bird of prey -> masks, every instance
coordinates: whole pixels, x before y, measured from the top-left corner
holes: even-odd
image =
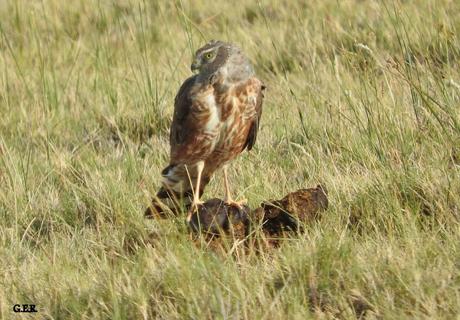
[[[252,65],[240,48],[233,44],[220,41],[212,40],[196,51],[190,70],[198,72],[183,82],[175,98],[173,119],[170,130],[170,163],[162,172],[162,186],[151,206],[146,210],[146,216],[155,212],[161,214],[163,210],[158,200],[172,209],[180,202],[197,207],[201,204],[200,197],[215,171],[223,167],[225,191],[224,202],[241,207],[241,203],[234,201],[231,196],[227,173],[228,163],[244,151],[252,149],[256,140],[262,109],[264,85],[255,75]]]

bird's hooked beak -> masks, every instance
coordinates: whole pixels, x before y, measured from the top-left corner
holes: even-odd
[[[201,66],[201,64],[199,60],[194,60],[192,64],[191,65],[191,71],[193,72],[198,71]]]

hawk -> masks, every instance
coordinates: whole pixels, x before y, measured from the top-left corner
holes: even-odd
[[[162,186],[151,206],[146,210],[146,215],[163,214],[161,202],[173,210],[180,202],[197,207],[201,204],[200,198],[211,177],[218,169],[223,168],[225,191],[224,202],[241,207],[241,203],[232,200],[227,173],[228,164],[246,149],[251,150],[255,144],[261,116],[264,85],[255,75],[252,65],[241,49],[233,44],[214,40],[197,49],[191,68],[196,74],[185,80],[175,98],[173,119],[170,130],[170,163],[162,172]]]

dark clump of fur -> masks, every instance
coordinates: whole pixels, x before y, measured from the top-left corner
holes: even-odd
[[[180,212],[187,212],[186,219],[189,228],[192,234],[197,235],[202,234],[207,246],[218,248],[232,243],[237,244],[244,243],[243,247],[249,249],[253,243],[253,248],[260,248],[259,242],[266,248],[278,247],[285,236],[293,235],[303,231],[303,228],[316,222],[321,216],[321,212],[328,208],[327,190],[319,184],[316,188],[300,189],[294,192],[289,193],[281,199],[262,202],[261,206],[252,211],[248,206],[239,207],[234,205],[229,205],[222,200],[216,198],[209,200],[204,203],[192,208],[190,205]],[[157,203],[166,197],[176,199],[178,195],[161,188],[151,206],[146,211],[146,216],[153,217],[157,216],[164,217],[164,204]],[[258,239],[258,229],[262,232],[262,243]],[[200,236],[194,239],[200,240]]]
[[[301,189],[287,194],[283,199],[263,202],[260,207],[253,211],[253,216],[261,222],[264,231],[270,235],[278,235],[285,231],[302,231],[302,224],[310,224],[320,217],[320,212],[327,209],[328,205],[327,191],[320,184],[315,188]]]
[[[242,237],[246,236],[249,229],[249,217],[250,209],[247,205],[240,208],[227,204],[221,199],[214,198],[199,206],[197,210],[192,209],[193,211],[189,213],[188,224],[192,231],[197,233],[201,232],[210,235],[219,235],[222,233],[231,233]]]
[[[293,233],[302,231],[304,225],[311,224],[320,218],[320,213],[328,208],[328,200],[326,191],[320,184],[316,188],[302,189],[289,193],[283,199],[263,202],[260,207],[252,211],[246,206],[240,208],[226,204],[223,200],[217,199],[212,199],[199,206],[198,209],[193,208],[189,211],[188,220],[188,224],[192,232],[208,235],[230,234],[237,235],[239,239],[243,238],[251,233],[251,227],[259,225],[263,233],[269,238],[280,237],[286,232]]]

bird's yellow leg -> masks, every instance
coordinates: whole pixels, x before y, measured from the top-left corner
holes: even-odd
[[[228,180],[228,174],[227,170],[228,168],[229,167],[225,166],[223,168],[224,175],[225,195],[224,202],[228,205],[232,206],[237,206],[238,208],[242,208],[243,205],[247,203],[247,200],[245,199],[238,201],[233,200],[231,196],[230,188]]]
[[[197,209],[198,209],[198,206],[204,203],[200,199],[200,192],[201,178],[204,167],[204,161],[199,161],[197,164],[197,177],[193,200],[192,205],[192,209],[193,207]]]

